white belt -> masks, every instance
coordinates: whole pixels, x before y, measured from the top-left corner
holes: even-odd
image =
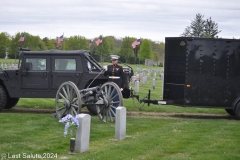
[[[120,77],[116,76],[109,76],[110,79],[120,79]]]

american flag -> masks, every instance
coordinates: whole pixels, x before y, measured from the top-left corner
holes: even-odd
[[[102,37],[100,36],[101,37],[97,40],[95,42],[97,46],[101,43],[102,43]]]
[[[25,35],[22,35],[18,41],[19,42],[20,42],[24,41]]]
[[[63,36],[62,34],[59,38],[58,36],[58,43],[62,42],[63,40]]]
[[[140,45],[140,39],[135,40],[132,44],[133,49],[134,48],[138,45]]]

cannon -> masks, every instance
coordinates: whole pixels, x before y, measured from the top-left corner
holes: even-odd
[[[100,120],[104,122],[115,122],[115,110],[117,106],[123,106],[123,99],[121,91],[117,85],[115,83],[111,82],[107,82],[102,85],[100,85],[93,87],[80,90],[78,88],[73,82],[69,81],[61,84],[57,91],[56,96],[55,102],[56,112],[56,117],[59,119],[63,117],[68,114],[70,114],[74,116],[80,113],[82,108],[82,106],[90,106],[95,105],[96,107],[97,114]]]

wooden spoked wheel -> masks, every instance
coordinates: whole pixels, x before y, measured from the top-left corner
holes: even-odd
[[[123,99],[121,91],[117,84],[116,84],[112,82],[105,82],[101,87],[102,91],[102,95],[103,96],[99,97],[103,103],[101,104],[96,105],[97,113],[100,120],[104,122],[115,122],[116,112],[116,108],[119,106],[123,106]]]
[[[57,92],[55,101],[56,113],[58,119],[60,119],[68,114],[70,114],[75,117],[75,116],[81,112],[82,105],[81,96],[77,87],[74,83],[69,81],[70,82],[64,82],[59,88]]]

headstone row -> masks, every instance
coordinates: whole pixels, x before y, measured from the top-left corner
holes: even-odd
[[[164,71],[161,69],[154,69],[156,68],[150,69],[143,69],[137,68],[137,73],[136,71],[133,77],[132,75],[131,82],[133,87],[134,85],[135,92],[139,92],[139,85],[141,84],[143,87],[151,76],[153,73],[152,82],[152,88],[155,89],[156,85],[156,81],[160,76],[160,80],[163,80],[164,78]]]
[[[0,66],[1,69],[17,69],[18,68],[18,64],[10,63],[1,63]]]

